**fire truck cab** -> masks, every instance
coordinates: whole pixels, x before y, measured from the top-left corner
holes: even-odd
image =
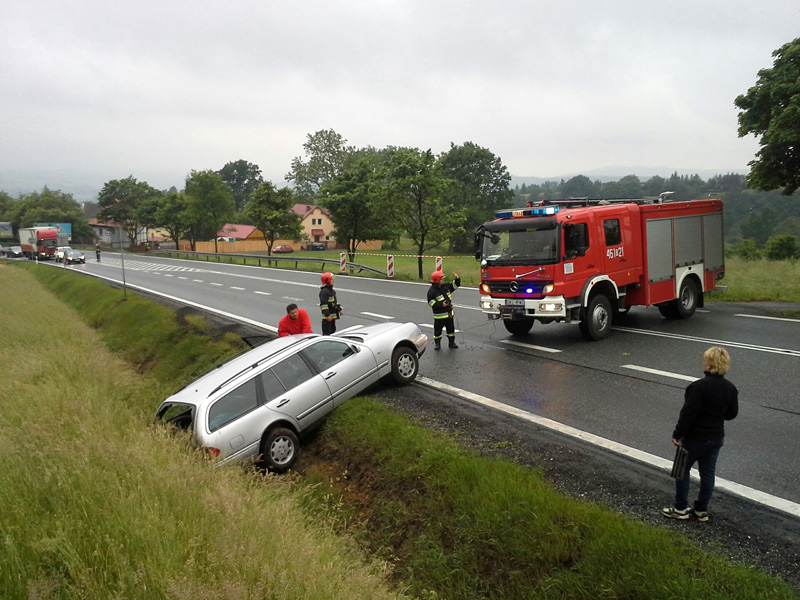
[[[498,211],[496,220],[485,223],[476,230],[476,257],[481,263],[480,306],[490,319],[500,319],[512,335],[526,335],[535,322],[578,322],[583,336],[590,340],[601,340],[609,335],[614,315],[636,306],[657,306],[664,317],[688,319],[703,302],[703,293],[714,289],[724,275],[723,210],[721,199],[670,202],[666,193],[656,198],[609,200],[570,199],[544,202],[536,206]]]

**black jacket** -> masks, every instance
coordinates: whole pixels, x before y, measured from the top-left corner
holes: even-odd
[[[427,300],[432,309],[434,314],[434,318],[446,318],[451,315],[453,311],[452,302],[452,294],[460,285],[460,278],[449,283],[432,284],[427,293]]]
[[[675,440],[686,439],[700,441],[710,441],[724,438],[724,421],[734,419],[738,414],[738,389],[721,375],[716,375],[706,372],[705,377],[690,384],[685,391],[685,400],[672,436]]]
[[[332,286],[328,285],[325,285],[320,288],[319,299],[320,297],[320,306],[323,318],[331,316],[338,320],[341,307],[337,302],[335,292]]]

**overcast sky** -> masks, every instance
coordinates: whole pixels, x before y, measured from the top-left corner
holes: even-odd
[[[193,0],[5,0],[0,9],[0,189],[12,193],[39,191],[44,185],[80,196],[87,189],[98,190],[108,180],[133,176],[161,189],[182,186],[190,170],[219,169],[227,162],[243,159],[259,165],[265,178],[280,185],[310,132],[332,128],[357,147],[409,146],[440,153],[467,140],[494,152],[514,176],[661,174],[682,170],[744,173],[758,148],[754,137],[738,138],[734,98],[756,83],[758,70],[772,66],[772,51],[800,35],[800,3],[796,0],[661,1],[423,0],[231,0],[221,1]]]

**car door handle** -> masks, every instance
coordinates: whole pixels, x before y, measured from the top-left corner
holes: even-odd
[[[327,380],[335,376],[336,374],[336,372],[329,372],[329,373],[325,375],[324,379]]]
[[[277,407],[281,407],[289,402],[290,400],[289,398],[286,398],[282,399],[278,402]]]

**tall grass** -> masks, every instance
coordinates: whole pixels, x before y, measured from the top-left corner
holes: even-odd
[[[795,260],[775,261],[769,261],[765,259],[747,260],[737,257],[727,257],[725,277],[719,284],[727,286],[726,292],[714,292],[708,296],[708,301],[728,301],[735,302],[768,301],[800,303],[800,261]]]
[[[368,399],[355,399],[341,407],[328,422],[315,450],[328,464],[317,481],[329,481],[349,505],[360,506],[364,538],[376,554],[396,564],[397,575],[420,596],[433,590],[441,597],[468,599],[594,599],[603,598],[656,599],[762,599],[795,598],[793,591],[783,583],[748,568],[733,565],[718,556],[705,553],[674,532],[655,528],[591,504],[576,502],[556,492],[538,473],[507,461],[486,458],[460,449],[452,440],[410,424],[409,420]]]
[[[0,319],[5,365],[0,395],[0,533],[0,597],[6,600],[40,598],[129,599],[362,598],[391,598],[377,566],[365,566],[349,541],[307,524],[286,479],[265,477],[244,469],[218,469],[184,441],[150,425],[153,411],[173,383],[138,374],[118,355],[110,354],[98,333],[83,323],[77,312],[43,290],[31,274],[22,269],[0,265]],[[113,289],[93,293],[98,306],[106,306],[109,319],[121,307]],[[151,335],[165,322],[152,323]],[[210,347],[203,360],[218,354]],[[206,341],[199,337],[194,341],[201,348]]]

